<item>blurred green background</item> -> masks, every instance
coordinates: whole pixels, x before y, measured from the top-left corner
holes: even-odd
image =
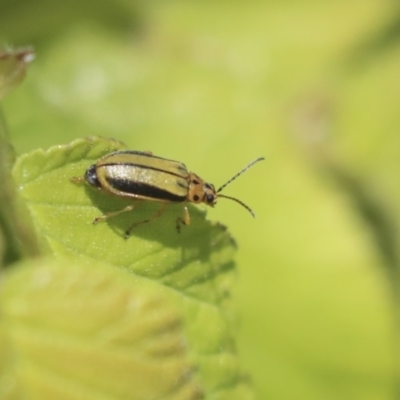
[[[398,229],[400,224],[400,42],[400,3],[380,0],[328,1],[153,1],[98,1],[0,0],[0,46],[35,46],[36,58],[23,85],[5,99],[3,110],[11,139],[18,153],[65,143],[82,136],[99,135],[125,141],[131,149],[149,150],[161,156],[185,162],[189,169],[218,186],[258,155],[267,159],[230,186],[224,193],[240,198],[257,212],[255,221],[233,202],[221,200],[215,210],[209,210],[208,216],[227,225],[239,244],[237,285],[234,294],[240,320],[238,347],[244,367],[252,378],[259,399],[395,399],[396,349],[397,278],[400,262]]]

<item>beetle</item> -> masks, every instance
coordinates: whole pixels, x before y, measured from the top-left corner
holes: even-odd
[[[187,167],[183,163],[153,155],[154,153],[128,150],[119,150],[104,156],[87,169],[83,177],[73,177],[72,182],[85,182],[97,189],[115,196],[137,200],[135,204],[129,205],[121,210],[111,212],[95,218],[93,224],[103,221],[109,218],[133,210],[140,201],[151,201],[163,203],[151,218],[132,224],[125,232],[125,237],[129,236],[134,227],[152,221],[161,216],[167,204],[172,203],[202,203],[214,207],[218,198],[226,198],[237,202],[249,211],[254,216],[252,209],[236,198],[220,194],[225,187],[256,163],[264,159],[264,157],[258,158],[251,162],[216,191],[214,185],[206,182],[196,174],[188,171]],[[180,224],[190,225],[190,217],[188,208],[184,204],[183,211],[183,217],[177,217],[176,228],[180,233]]]

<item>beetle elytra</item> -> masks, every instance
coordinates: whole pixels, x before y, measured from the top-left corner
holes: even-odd
[[[215,206],[218,198],[226,198],[236,202],[248,210],[254,216],[252,209],[236,198],[222,194],[221,191],[229,184],[256,163],[265,159],[262,157],[258,158],[250,163],[230,179],[216,191],[214,185],[206,182],[193,172],[189,172],[183,163],[156,156],[149,152],[125,150],[116,151],[101,158],[87,169],[83,177],[71,179],[75,182],[86,182],[99,190],[121,198],[129,198],[135,200],[135,204],[129,205],[121,210],[105,214],[94,219],[94,224],[125,212],[133,210],[141,201],[152,201],[162,203],[159,209],[151,218],[132,224],[125,232],[125,237],[129,236],[134,227],[152,221],[161,216],[167,204],[172,203],[204,203],[210,206]],[[183,211],[183,217],[178,217],[176,223],[177,230],[180,231],[180,224],[190,225],[190,217],[188,208],[184,204]]]

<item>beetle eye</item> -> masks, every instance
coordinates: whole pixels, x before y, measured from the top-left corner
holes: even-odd
[[[214,199],[214,195],[212,194],[208,194],[207,193],[206,198],[207,203],[211,203],[209,204],[213,203]]]

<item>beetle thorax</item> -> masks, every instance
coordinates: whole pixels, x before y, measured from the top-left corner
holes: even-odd
[[[189,175],[189,184],[188,195],[187,200],[194,203],[204,203],[211,206],[215,205],[217,197],[214,185],[208,183],[195,174],[191,172]]]

